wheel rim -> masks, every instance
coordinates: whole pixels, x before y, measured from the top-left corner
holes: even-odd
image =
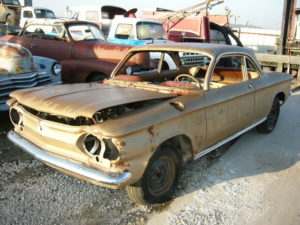
[[[155,161],[150,168],[147,178],[147,184],[148,190],[152,196],[157,196],[161,195],[169,190],[173,185],[173,183],[175,179],[176,170],[175,168],[175,164],[173,160],[167,157],[161,157],[161,158]]]
[[[270,112],[267,119],[267,125],[269,129],[272,129],[276,123],[277,120],[278,110],[277,104],[273,104]]]
[[[13,25],[13,21],[10,15],[9,17],[8,15],[6,25]]]

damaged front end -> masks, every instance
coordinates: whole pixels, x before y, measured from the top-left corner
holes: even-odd
[[[120,160],[120,153],[115,144],[113,139],[104,137],[94,131],[95,122],[93,119],[81,117],[74,119],[52,115],[48,113],[40,112],[25,106],[16,102],[10,110],[10,117],[15,129],[8,133],[8,138],[22,149],[50,166],[69,174],[96,184],[113,188],[117,187],[125,182],[132,175],[128,172],[112,165]]]
[[[132,177],[132,172],[129,164],[125,162],[127,160],[123,157],[127,153],[121,150],[125,144],[121,137],[114,137],[103,134],[101,130],[101,125],[107,121],[115,119],[159,103],[169,98],[151,99],[143,101],[125,103],[120,105],[108,107],[97,111],[92,116],[79,116],[73,117],[65,115],[60,115],[49,112],[40,111],[21,103],[14,98],[9,101],[10,109],[10,118],[14,126],[14,131],[9,132],[8,137],[14,143],[27,152],[50,166],[62,171],[66,173],[95,184],[112,188],[120,188],[129,184]]]

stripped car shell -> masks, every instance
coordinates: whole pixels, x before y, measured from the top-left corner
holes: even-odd
[[[0,42],[0,111],[4,111],[8,110],[8,105],[7,107],[6,102],[9,98],[9,93],[14,90],[24,88],[39,86],[52,85],[61,83],[61,72],[59,69],[55,72],[51,69],[55,66],[60,65],[57,61],[47,58],[43,57],[36,57],[31,55],[30,51],[20,45],[12,44],[4,42]]]
[[[286,101],[290,93],[291,76],[274,72],[262,72],[252,51],[241,47],[209,44],[186,44],[149,45],[131,49],[128,54],[113,71],[110,79],[100,83],[62,85],[44,89],[38,88],[16,91],[11,94],[12,99],[7,103],[11,106],[10,115],[15,130],[8,133],[9,139],[28,152],[56,169],[96,184],[112,188],[121,188],[126,186],[129,196],[138,203],[145,204],[163,202],[171,197],[177,179],[181,164],[200,157],[256,126],[263,132],[268,133],[274,129],[279,113],[279,105]],[[161,53],[160,62],[154,61],[149,56],[152,52]],[[186,62],[186,55],[199,59]],[[168,66],[164,66],[166,62],[165,58],[168,58]]]

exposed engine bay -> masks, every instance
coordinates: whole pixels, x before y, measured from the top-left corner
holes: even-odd
[[[25,111],[44,120],[60,123],[73,126],[88,126],[104,122],[107,120],[111,119],[116,118],[121,115],[146,107],[166,100],[167,99],[156,99],[152,100],[149,100],[126,104],[103,109],[99,111],[94,114],[93,118],[82,117],[72,118],[67,117],[44,112],[41,112],[26,106],[22,104],[19,104]]]

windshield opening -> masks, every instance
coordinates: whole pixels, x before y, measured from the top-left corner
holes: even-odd
[[[162,24],[149,22],[141,22],[137,23],[137,36],[139,40],[154,39],[166,39],[166,35],[164,30]]]
[[[55,15],[52,11],[43,9],[38,9],[34,10],[35,12],[36,18],[46,18],[55,19]]]
[[[126,86],[145,89],[149,90],[166,92],[171,91],[174,87],[175,92],[181,94],[187,94],[195,91],[197,92],[205,87],[205,80],[207,80],[208,72],[212,61],[210,57],[204,54],[197,52],[193,52],[188,49],[181,51],[174,50],[166,51],[157,50],[147,51],[136,51],[130,52],[128,56],[120,63],[112,74],[110,80],[104,82],[113,85],[122,86]]]
[[[20,4],[18,0],[3,0],[3,4],[11,5],[15,5],[20,6]]]
[[[101,31],[97,26],[98,25],[84,24],[80,24],[78,25],[72,25],[68,27],[68,30],[71,36],[74,41],[93,40],[105,40],[105,39]]]

